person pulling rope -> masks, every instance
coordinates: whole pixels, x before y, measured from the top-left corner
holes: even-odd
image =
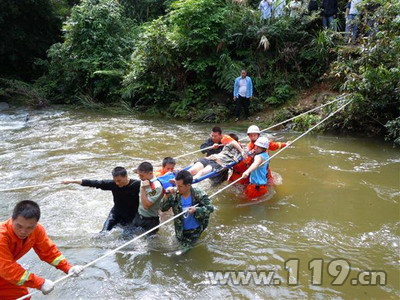
[[[180,213],[163,222],[147,231],[139,235],[127,242],[122,245],[87,264],[82,267],[82,271],[88,267],[93,265],[97,262],[113,254],[132,243],[154,231],[159,229],[162,226],[187,213],[191,207],[190,208],[185,209]],[[330,118],[348,105],[353,101],[350,100],[330,114],[322,120],[292,141],[291,146],[297,141]],[[247,174],[241,175],[241,177],[222,188],[208,197],[211,199],[223,191],[230,187],[244,178]],[[261,166],[269,161],[280,153],[286,149],[291,147],[287,147],[279,150],[259,165]],[[57,284],[67,279],[73,275],[69,274],[54,281],[54,284]],[[22,300],[32,296],[40,291],[35,291],[31,293],[17,299],[18,300]],[[197,208],[198,204],[191,206]]]
[[[322,105],[309,110],[305,112],[276,124],[269,127],[260,131],[260,132],[264,132],[278,126],[282,125],[295,119],[301,116],[317,110],[331,104],[344,99],[347,95],[342,95],[337,98]],[[20,190],[39,187],[48,186],[61,184],[61,182],[56,182],[58,183],[49,183],[33,185],[18,187],[2,189],[0,189],[0,192],[7,192]],[[213,145],[208,147],[191,152],[177,156],[174,158],[176,159],[191,155],[205,150],[211,149],[215,147],[215,145]],[[239,142],[248,138],[247,136],[240,139],[239,138]]]

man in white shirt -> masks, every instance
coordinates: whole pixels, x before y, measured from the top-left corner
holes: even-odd
[[[235,112],[236,117],[235,121],[238,121],[240,117],[240,112],[242,106],[243,108],[246,119],[249,117],[249,111],[250,101],[253,95],[253,86],[251,78],[247,76],[247,71],[242,69],[240,76],[235,79],[233,96],[236,103],[236,107]]]

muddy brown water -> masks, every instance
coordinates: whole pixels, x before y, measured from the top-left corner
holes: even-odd
[[[86,269],[80,278],[64,280],[48,297],[38,294],[33,299],[186,299],[191,298],[212,299],[398,299],[400,295],[399,254],[400,217],[399,198],[400,151],[382,140],[343,136],[309,134],[271,160],[271,166],[280,182],[270,199],[249,206],[242,201],[240,188],[229,188],[212,199],[216,210],[212,215],[209,227],[196,247],[184,255],[170,256],[177,247],[172,224],[163,227],[154,239],[142,239]],[[125,165],[133,176],[132,169],[144,160],[159,164],[164,156],[175,156],[196,150],[209,133],[212,124],[197,124],[94,113],[89,111],[50,110],[37,112],[10,109],[0,113],[0,189],[47,183],[57,183],[64,179],[96,178],[107,179],[113,166]],[[111,193],[73,185],[56,185],[0,193],[0,220],[8,218],[16,202],[30,198],[40,204],[42,211],[42,222],[50,235],[72,264],[86,264],[124,243],[118,229],[103,237],[96,237],[112,205]],[[61,272],[44,263],[32,251],[18,262],[31,271],[44,277],[54,280],[63,276]],[[244,138],[246,125],[222,124],[225,132],[234,132]],[[300,133],[290,132],[272,132],[276,141],[294,140]],[[178,160],[178,166],[186,166],[202,155],[196,154]],[[207,180],[198,185],[210,194],[222,187],[212,187]],[[242,282],[236,282],[236,276],[242,276]]]

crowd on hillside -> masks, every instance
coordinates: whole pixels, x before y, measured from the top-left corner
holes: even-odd
[[[262,20],[267,20],[273,18],[278,18],[287,15],[293,18],[298,18],[307,14],[320,13],[323,28],[337,31],[339,29],[337,25],[337,20],[339,13],[338,0],[289,0],[261,0],[258,7],[260,11]],[[345,35],[347,43],[356,43],[359,32],[359,26],[362,21],[366,29],[366,35],[369,35],[374,30],[374,23],[371,17],[377,8],[376,4],[363,3],[363,0],[349,0],[343,10],[345,17]]]

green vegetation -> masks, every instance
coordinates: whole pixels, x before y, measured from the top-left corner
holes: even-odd
[[[296,19],[285,17],[261,21],[256,1],[212,0],[148,0],[14,1],[2,1],[0,13],[0,25],[7,25],[12,30],[0,32],[5,43],[0,47],[1,71],[0,98],[5,99],[16,94],[25,95],[31,103],[63,103],[96,108],[112,107],[129,112],[133,111],[194,121],[221,122],[233,116],[232,86],[241,69],[246,69],[253,80],[255,92],[251,108],[253,112],[268,108],[279,109],[304,89],[321,80],[329,81],[337,89],[350,94],[354,101],[344,112],[335,117],[333,129],[354,131],[365,131],[369,134],[387,134],[388,138],[399,141],[399,40],[399,1],[372,0],[369,4],[376,4],[374,13],[367,6],[363,11],[368,24],[361,28],[363,35],[369,31],[369,36],[361,39],[358,46],[347,45],[342,33],[321,30],[319,14],[304,15]],[[319,118],[315,115],[296,121],[295,127],[305,129]],[[47,29],[39,32],[32,24],[38,16],[44,16],[39,25]],[[32,86],[21,83],[20,89],[16,80],[36,80]],[[23,38],[27,45],[14,42]],[[15,54],[22,52],[17,60]]]
[[[354,100],[348,109],[346,114],[341,114],[336,121],[342,129],[361,132],[371,135],[386,133],[389,129],[389,135],[396,143],[400,145],[399,122],[400,100],[400,6],[400,1],[371,1],[381,5],[374,11],[364,17],[371,19],[370,27],[365,28],[371,33],[368,37],[361,39],[359,47],[350,49],[346,48],[339,49],[337,60],[332,63],[330,75],[334,78],[339,78],[342,90],[349,93]]]
[[[61,102],[74,103],[83,99],[90,99],[94,102],[114,102],[118,98],[120,84],[133,42],[131,30],[132,22],[124,17],[122,8],[116,1],[102,0],[96,1],[84,0],[79,6],[75,6],[70,17],[63,27],[64,35],[64,42],[55,44],[47,51],[50,62],[48,75],[40,80],[45,84],[49,97],[55,102]]]
[[[40,58],[46,58],[46,50],[54,43],[61,40],[61,34],[60,30],[62,23],[62,18],[65,13],[66,4],[62,1],[50,0],[39,0],[35,1],[25,0],[1,0],[0,5],[0,73],[2,77],[12,77],[29,81],[41,75],[44,71],[41,66],[35,64],[35,59]]]

